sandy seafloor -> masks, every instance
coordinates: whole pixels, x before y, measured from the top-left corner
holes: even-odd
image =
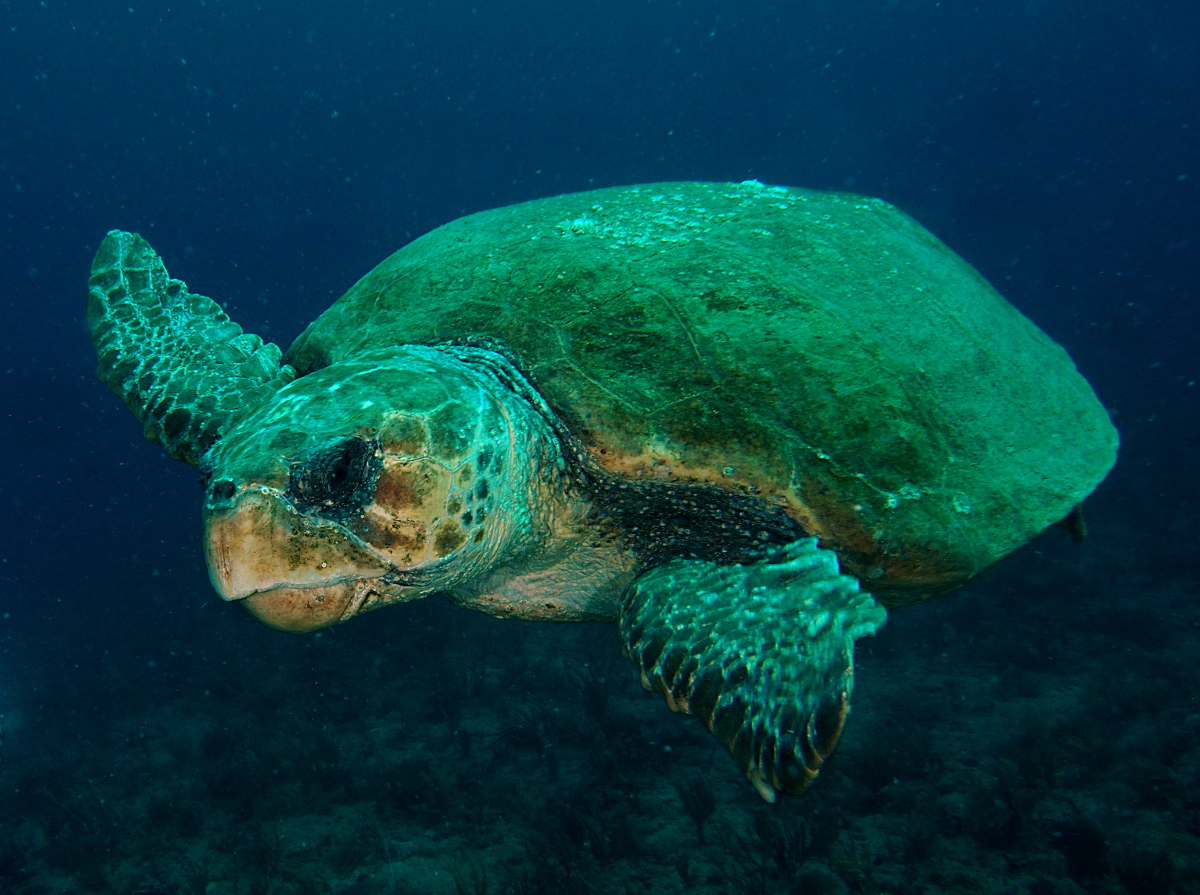
[[[106,673],[103,642],[43,686],[45,701],[11,717],[0,802],[0,891],[7,893],[287,893],[917,893],[1165,895],[1200,891],[1200,708],[1194,694],[1200,620],[1194,577],[1149,578],[1136,552],[1113,548],[1139,539],[1108,513],[1081,548],[1054,530],[962,592],[896,612],[880,635],[860,642],[854,710],[840,748],[806,795],[765,805],[703,728],[642,691],[609,626],[527,624],[497,621],[433,600],[381,612],[312,638],[268,632],[211,596],[201,575],[166,589],[190,608],[133,681],[126,661]],[[208,632],[201,653],[186,638],[201,620]],[[56,718],[56,708],[92,702],[95,710]],[[1156,608],[1146,612],[1143,594],[1153,588]]]

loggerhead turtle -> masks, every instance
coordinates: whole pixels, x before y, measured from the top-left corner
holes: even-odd
[[[141,237],[114,230],[102,243],[91,271],[88,319],[102,378],[172,457],[198,467],[203,484],[206,557],[216,592],[282,631],[311,631],[386,605],[439,594],[460,605],[514,619],[617,621],[623,647],[648,688],[705,723],[765,799],[804,789],[834,747],[849,709],[853,641],[882,625],[886,610],[962,584],[1073,511],[1114,463],[1117,437],[1107,415],[1065,352],[995,292],[971,267],[905,214],[879,200],[749,183],[665,183],[560,196],[466,216],[413,241],[377,266],[307,328],[286,353],[241,330],[211,299],[188,292]]]

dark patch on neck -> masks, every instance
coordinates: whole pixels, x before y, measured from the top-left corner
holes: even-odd
[[[759,498],[710,485],[654,482],[616,476],[601,470],[585,458],[589,470],[575,470],[575,479],[593,502],[592,521],[609,528],[652,566],[677,558],[694,558],[721,564],[747,563],[760,559],[769,547],[789,544],[807,534],[784,509]]]
[[[604,470],[593,458],[586,445],[563,420],[556,417],[550,420],[567,464],[568,486],[582,494],[592,505],[589,521],[624,542],[651,567],[676,558],[693,558],[721,564],[737,564],[757,561],[772,547],[786,545],[808,535],[784,507],[757,496],[712,485],[654,481],[620,476]]]

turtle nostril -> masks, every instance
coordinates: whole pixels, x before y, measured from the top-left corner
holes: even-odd
[[[214,501],[224,502],[230,500],[236,492],[236,487],[233,481],[227,479],[223,479],[215,482],[211,489],[211,494]]]

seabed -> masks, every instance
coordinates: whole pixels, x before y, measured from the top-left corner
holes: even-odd
[[[119,643],[102,630],[77,666],[12,689],[0,770],[0,891],[14,895],[75,892],[207,895],[633,893],[900,893],[995,895],[1160,895],[1200,891],[1200,709],[1195,696],[1200,610],[1195,583],[1184,575],[1148,576],[1136,551],[1117,549],[1117,530],[1077,548],[1055,531],[959,593],[893,614],[883,632],[859,644],[854,708],[841,745],[807,795],[766,805],[706,731],[642,691],[609,626],[504,623],[432,600],[389,609],[316,637],[272,633],[206,593],[202,574],[157,597],[180,606],[163,630]]]

